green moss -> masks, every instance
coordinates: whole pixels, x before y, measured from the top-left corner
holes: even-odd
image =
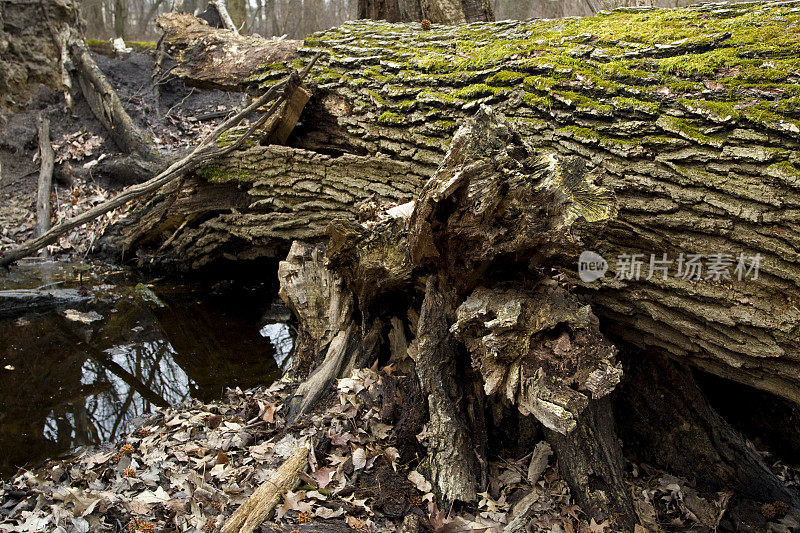
[[[523,85],[527,91],[548,91],[559,84],[559,80],[551,77],[541,76],[529,76],[524,78]]]
[[[378,123],[385,125],[401,125],[407,123],[406,117],[397,113],[389,111],[385,111],[378,118]]]
[[[656,124],[663,129],[667,131],[696,142],[700,144],[710,145],[716,147],[721,147],[723,143],[722,139],[717,137],[711,136],[704,133],[693,124],[687,120],[675,116],[662,115],[658,120]]]
[[[242,181],[247,181],[250,176],[248,173],[241,169],[225,171],[217,167],[205,167],[197,170],[197,175],[209,182],[213,182],[217,183],[233,181],[241,182]]]
[[[452,91],[451,95],[456,98],[459,98],[467,101],[496,94],[498,89],[482,83],[480,84],[474,84]]]
[[[516,84],[520,81],[525,78],[524,74],[518,72],[503,70],[487,78],[486,82],[488,85],[501,87],[506,86],[511,86]]]
[[[790,162],[788,161],[783,161],[770,165],[768,168],[768,172],[773,175],[781,177],[785,181],[800,185],[800,169]]]
[[[610,114],[613,110],[613,106],[606,104],[602,104],[580,93],[569,91],[555,91],[554,93],[559,96],[562,101],[566,104],[574,107],[579,110],[592,110],[600,112],[604,114]]]
[[[553,98],[549,95],[542,95],[526,92],[523,96],[523,100],[526,105],[530,107],[536,108],[540,108],[549,109],[553,107]]]
[[[423,116],[437,106],[457,107],[482,98],[506,94],[523,83],[523,105],[533,108],[567,107],[606,116],[615,109],[651,115],[659,114],[664,107],[674,107],[677,98],[686,112],[718,122],[742,118],[790,131],[800,126],[800,85],[792,84],[792,73],[800,72],[800,10],[772,5],[745,4],[726,8],[726,12],[687,10],[617,11],[593,17],[509,23],[464,25],[454,28],[437,27],[428,32],[419,31],[416,25],[350,22],[340,28],[307,37],[305,45],[340,51],[351,46],[357,53],[352,57],[383,56],[381,64],[366,66],[354,80],[322,64],[314,71],[314,82],[348,84],[355,101],[361,101],[377,114],[382,124],[405,124],[409,110],[419,109]],[[707,135],[689,120],[673,125],[683,139],[718,144],[720,139]],[[658,135],[647,142],[658,142]]]
[[[660,104],[656,102],[645,101],[633,98],[621,97],[614,97],[612,100],[614,107],[621,110],[632,111],[636,111],[651,114],[658,114],[660,108]]]
[[[139,41],[125,41],[126,46],[138,51],[143,51],[152,50],[156,49],[157,43],[153,42]]]
[[[444,104],[463,104],[463,100],[457,98],[451,93],[446,93],[441,91],[437,91],[429,89],[425,89],[417,95],[417,99],[420,101]]]
[[[457,129],[458,126],[456,122],[443,120],[434,121],[434,126],[438,129],[448,133],[453,132]]]
[[[713,101],[694,99],[680,99],[679,101],[683,107],[689,111],[719,122],[726,122],[737,119],[741,117],[741,112],[735,108],[735,102]]]

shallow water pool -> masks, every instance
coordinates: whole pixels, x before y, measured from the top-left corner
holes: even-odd
[[[65,453],[75,447],[110,441],[129,430],[157,406],[178,404],[190,398],[208,401],[221,398],[226,387],[248,388],[274,381],[287,363],[294,342],[288,311],[278,302],[273,284],[260,282],[146,280],[131,272],[101,265],[37,262],[0,272],[0,476],[10,476],[17,468]]]

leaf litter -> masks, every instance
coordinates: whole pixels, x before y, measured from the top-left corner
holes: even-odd
[[[542,531],[556,533],[604,533],[612,530],[606,521],[589,520],[571,500],[568,487],[560,477],[550,447],[542,441],[532,453],[520,458],[494,458],[488,465],[488,485],[476,505],[455,511],[439,508],[420,459],[425,449],[410,445],[395,402],[386,391],[408,379],[390,366],[380,370],[360,369],[341,381],[322,408],[287,426],[284,406],[293,386],[283,379],[266,388],[228,390],[223,401],[207,403],[194,400],[178,406],[158,410],[118,443],[78,451],[70,457],[51,461],[36,469],[22,471],[0,486],[0,532],[60,532],[116,531],[205,532],[218,531],[228,518],[307,438],[315,443],[307,469],[294,489],[285,494],[273,517],[262,525],[262,531],[298,531],[314,521],[338,526],[330,531],[396,531],[412,518],[419,531],[464,532]],[[636,533],[663,528],[668,531],[714,531],[730,502],[730,493],[701,494],[685,480],[649,468],[641,476],[635,467],[630,482],[641,524]],[[516,517],[524,517],[527,529],[506,529]],[[407,429],[417,433],[417,446],[425,427],[411,424]]]

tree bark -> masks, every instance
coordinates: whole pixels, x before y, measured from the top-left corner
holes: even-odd
[[[493,21],[494,16],[488,0],[359,0],[358,11],[358,18],[363,19],[385,20],[391,22],[399,22],[420,21],[426,19],[434,23],[449,24],[456,24],[468,22]]]
[[[565,276],[588,298],[607,330],[635,346],[652,347],[712,373],[800,402],[800,253],[800,228],[794,223],[800,204],[799,122],[790,110],[783,81],[794,79],[791,71],[750,87],[727,74],[752,68],[747,57],[774,64],[778,74],[784,47],[773,41],[748,41],[748,18],[758,11],[769,18],[769,27],[790,41],[798,37],[787,30],[796,16],[774,7],[732,6],[721,11],[708,6],[667,12],[622,12],[581,20],[500,23],[424,31],[416,26],[357,22],[308,38],[297,52],[301,57],[322,49],[328,53],[311,75],[318,89],[285,147],[256,145],[218,163],[160,200],[161,204],[192,206],[190,210],[173,209],[171,224],[131,232],[125,239],[133,248],[158,247],[186,220],[190,220],[160,255],[162,262],[193,268],[223,257],[282,256],[293,239],[321,240],[330,219],[358,217],[358,202],[401,203],[412,199],[440,163],[457,124],[484,103],[505,115],[527,144],[559,161],[581,160],[595,181],[614,193],[614,215],[598,227],[577,225],[570,230],[578,243],[558,262]],[[249,59],[293,52],[266,40],[234,41],[223,33],[172,15],[160,19],[166,42],[179,64],[174,73],[188,82],[240,89],[268,83],[283,71],[274,62]],[[611,277],[622,272],[612,259],[626,253],[660,257],[665,252],[675,261],[679,253],[762,255],[758,279],[688,280],[674,275],[637,280]],[[613,264],[604,279],[583,283],[575,271],[580,249],[594,249]],[[227,203],[234,192],[221,196],[217,205],[197,205],[209,186],[236,192],[237,206]],[[699,67],[710,52],[727,58],[725,67]],[[201,38],[213,41],[214,67],[203,58]],[[619,41],[615,27],[638,27],[627,42]],[[680,40],[688,20],[698,20],[690,40]]]

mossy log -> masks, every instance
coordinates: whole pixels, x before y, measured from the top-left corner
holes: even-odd
[[[621,10],[581,19],[480,23],[424,30],[418,25],[358,21],[307,38],[288,59],[252,64],[247,46],[266,57],[283,43],[231,36],[181,14],[161,18],[165,45],[179,66],[173,72],[188,83],[243,89],[273,84],[291,64],[320,51],[326,53],[309,76],[314,93],[286,147],[257,144],[221,160],[158,201],[170,214],[157,225],[126,233],[124,242],[146,258],[158,249],[157,261],[183,268],[198,267],[222,258],[283,257],[293,239],[324,240],[327,223],[336,218],[356,219],[360,202],[401,203],[414,199],[442,161],[458,124],[485,103],[502,115],[537,153],[580,160],[598,184],[615,193],[614,214],[600,225],[571,227],[585,246],[608,258],[611,271],[599,282],[583,284],[575,273],[579,248],[564,254],[557,266],[589,298],[606,331],[634,345],[653,348],[712,373],[800,402],[800,228],[796,222],[800,209],[800,3],[788,2],[661,10]],[[759,276],[741,280],[690,280],[675,276],[636,279],[615,278],[614,259],[623,254],[664,255],[676,261],[679,254],[761,255]]]

